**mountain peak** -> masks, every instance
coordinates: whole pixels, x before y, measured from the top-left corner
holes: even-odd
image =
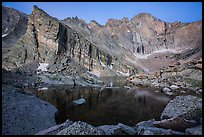
[[[158,19],[151,14],[149,13],[143,12],[141,13],[140,13],[136,15],[132,18],[131,18],[130,22],[131,20],[131,22],[139,19],[140,20],[160,20]]]
[[[98,26],[103,26],[97,22],[98,21],[92,20],[91,20],[89,24],[93,23],[94,24]]]
[[[32,14],[46,15],[50,16],[46,13],[46,12],[35,5],[34,4]]]

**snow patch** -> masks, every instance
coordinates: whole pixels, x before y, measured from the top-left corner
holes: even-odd
[[[113,68],[113,65],[111,65],[107,66],[111,69]]]
[[[110,84],[106,85],[109,87],[113,87],[113,82],[112,81],[108,83]]]
[[[134,56],[140,59],[147,59],[148,57],[149,56],[155,53],[160,53],[169,52],[173,53],[177,53],[181,52],[174,49],[160,49],[162,50],[157,50],[149,54],[142,55],[140,54],[134,54]]]
[[[46,71],[47,71],[47,66],[50,64],[46,63],[39,63],[40,65],[37,69],[37,70]]]
[[[124,86],[124,88],[130,89],[132,88],[128,86]]]
[[[127,73],[120,72],[122,71],[117,70],[117,74],[118,73],[125,76],[129,76],[130,75],[127,71]]]
[[[8,33],[3,35],[2,34],[2,38],[8,35]]]
[[[47,90],[49,89],[46,87],[42,87],[44,88],[39,88],[38,91]]]
[[[127,30],[127,32],[130,32],[130,30]]]
[[[100,62],[103,67],[108,67],[104,64],[103,63],[100,59]]]

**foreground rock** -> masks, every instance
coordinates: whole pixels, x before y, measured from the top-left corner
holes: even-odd
[[[78,122],[74,122],[73,124],[68,127],[57,133],[57,135],[102,135],[104,134],[102,130],[101,132],[101,130],[94,127],[86,123],[79,121]]]
[[[124,124],[120,123],[117,125],[104,125],[96,127],[104,131],[105,133],[105,135],[136,135],[136,130],[133,128]]]
[[[2,134],[11,135],[27,135],[34,134],[38,132],[46,129],[52,126],[56,125],[55,118],[55,114],[57,110],[54,106],[46,102],[41,100],[38,98],[34,96],[25,95],[25,94],[18,93],[16,88],[12,86],[3,84],[2,95]]]
[[[57,125],[53,127],[51,127],[45,130],[39,132],[34,135],[55,135],[62,130],[68,127],[73,124],[73,122],[69,120],[67,120],[67,121],[61,124]]]
[[[155,127],[154,124],[155,120],[153,118],[152,120],[144,121],[138,123],[135,127],[137,134],[138,135],[183,135],[184,133],[176,131],[170,129],[166,129]]]
[[[105,135],[123,135],[122,130],[119,126],[115,125],[103,125],[96,128],[103,130],[105,133]]]
[[[178,130],[185,130],[187,128],[192,127],[197,125],[197,122],[193,120],[187,120],[183,118],[179,117],[173,117],[173,118],[161,120],[162,121],[155,121],[153,124],[158,127],[167,129]]]
[[[87,102],[86,101],[84,98],[79,98],[81,99],[78,99],[74,101],[73,102],[74,105],[81,105]]]
[[[200,126],[202,125],[191,128],[187,128],[185,133],[188,135],[202,135],[202,126]]]
[[[174,99],[169,102],[162,113],[160,118],[161,120],[176,117],[178,116],[188,120],[194,120],[199,123],[200,123],[200,119],[202,116],[202,99],[194,96],[189,95],[187,96],[178,96]]]

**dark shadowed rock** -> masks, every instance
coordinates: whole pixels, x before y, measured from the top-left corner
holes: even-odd
[[[134,128],[121,123],[117,124],[119,125],[105,125],[99,126],[96,128],[103,130],[105,133],[105,135],[134,135],[136,134],[136,130]]]
[[[144,121],[140,122],[136,124],[136,127],[141,126],[154,127],[154,124],[153,124],[155,121],[155,119],[150,119],[152,120]]]
[[[15,42],[23,35],[25,34],[27,27],[28,20],[28,16],[25,14],[12,8],[7,8],[9,7],[2,6],[2,44],[3,48],[8,47],[14,46]]]
[[[175,130],[185,130],[187,128],[195,126],[198,124],[196,121],[192,120],[187,120],[183,118],[179,117],[173,117],[173,118],[161,120],[162,121],[157,121],[153,122],[154,125],[160,128],[170,129]]]
[[[117,125],[121,127],[119,128],[122,128],[123,132],[124,132],[128,135],[135,135],[136,133],[135,129],[134,128],[121,123],[120,123]]]
[[[153,127],[139,126],[137,129],[137,135],[184,135],[184,133],[182,132],[176,131],[169,129],[165,129],[161,128]]]
[[[65,120],[67,121],[63,123],[62,124],[51,127],[45,130],[39,132],[34,135],[55,135],[62,130],[68,127],[73,124],[73,122],[69,120]]]
[[[187,135],[202,135],[202,125],[194,127],[191,128],[187,128],[185,132]]]
[[[105,133],[105,135],[124,135],[124,134],[121,127],[117,125],[101,125],[103,126],[99,126],[96,128],[103,130]]]
[[[154,123],[157,122],[153,119],[151,119],[151,120],[139,122],[140,123],[136,124],[135,129],[137,133],[137,135],[183,135],[184,133],[176,131],[169,129],[167,129],[155,127]]]

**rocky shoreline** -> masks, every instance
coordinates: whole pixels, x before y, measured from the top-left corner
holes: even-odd
[[[156,121],[152,119],[145,121],[140,122],[131,127],[127,125],[120,123],[116,125],[103,125],[96,127],[93,126],[81,121],[74,122],[68,119],[65,123],[56,126],[55,119],[55,114],[58,110],[56,108],[47,102],[43,101],[36,97],[31,94],[21,92],[21,87],[26,87],[29,85],[39,85],[35,83],[35,79],[28,79],[29,74],[19,73],[15,73],[11,75],[11,72],[5,72],[5,70],[2,70],[3,78],[3,90],[2,94],[3,98],[3,124],[2,122],[3,129],[2,134],[26,134],[49,135],[53,134],[56,135],[190,135],[202,135],[202,98],[197,97],[189,95],[177,96],[167,104],[161,115],[160,121]],[[177,90],[176,86],[171,86],[172,93],[172,89]],[[28,83],[28,85],[22,85],[22,83]],[[20,80],[16,81],[17,76]],[[164,88],[162,91],[168,90]]]
[[[121,20],[109,19],[105,25],[99,25],[96,21],[91,21],[88,25],[79,17],[62,20],[52,17],[35,5],[31,14],[27,15],[13,9],[2,6],[2,24],[2,48],[3,52],[2,61],[2,134],[11,135],[15,134],[20,135],[82,135],[202,135],[202,43],[202,21],[191,23],[168,23],[157,19],[150,14],[142,13],[135,16],[129,21],[126,17]],[[150,86],[160,89],[154,92],[162,92],[172,98],[161,114],[160,120],[151,119],[137,123],[133,126],[129,126],[122,123],[115,125],[102,125],[95,127],[82,121],[74,121],[68,120],[60,125],[56,125],[55,117],[58,110],[54,106],[47,102],[40,99],[33,94],[22,90],[28,87],[36,88],[40,91],[46,90],[49,86],[84,87],[88,86],[101,88],[100,92],[105,88],[121,88],[119,87],[114,87],[112,81],[107,84],[102,81],[102,76],[121,76],[128,77],[124,83],[132,82],[133,88],[126,84],[122,86],[128,90],[132,89],[136,86]]]
[[[131,127],[127,125],[120,123],[116,125],[103,125],[95,127],[84,122],[80,121],[73,122],[73,121],[68,120],[64,123],[59,125],[54,126],[43,131],[41,131],[35,134],[36,135],[202,135],[202,99],[198,98],[194,96],[189,95],[187,96],[177,96],[175,99],[171,100],[165,108],[161,115],[160,121],[156,121],[153,119],[147,121],[143,121],[138,123],[134,126]]]
[[[157,87],[162,89],[161,91],[168,95],[172,96],[173,95],[184,94],[189,92],[194,93],[198,95],[202,95],[202,58],[198,59],[200,60],[193,60],[181,66],[179,62],[175,64],[171,65],[167,68],[159,70],[149,74],[145,74],[141,73],[141,74],[133,75],[130,77],[126,79],[136,85],[151,86]]]

